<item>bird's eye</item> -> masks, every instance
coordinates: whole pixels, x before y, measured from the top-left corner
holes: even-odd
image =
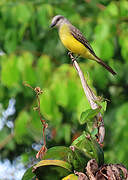
[[[61,18],[60,16],[56,21],[56,24]]]
[[[61,19],[59,18],[55,21],[57,22]]]

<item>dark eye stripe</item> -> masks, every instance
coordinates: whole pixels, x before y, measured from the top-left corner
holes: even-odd
[[[61,17],[57,19],[56,22],[58,22],[61,18]]]
[[[63,19],[63,17],[58,17],[58,20],[57,18],[56,23],[61,19]]]

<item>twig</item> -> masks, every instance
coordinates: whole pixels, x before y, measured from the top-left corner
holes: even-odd
[[[38,105],[39,106],[35,108],[34,109],[38,108],[37,109],[37,110],[39,114],[40,120],[43,126],[43,143],[46,147],[45,131],[45,130],[48,126],[49,125],[45,122],[46,121],[42,119],[42,116],[40,110],[40,102],[39,95],[42,94],[43,91],[39,88],[41,87],[37,87],[33,90],[37,93],[36,94]]]
[[[84,75],[78,64],[76,60],[71,52],[68,53],[68,54],[70,57],[73,63],[73,65],[77,71],[81,81],[82,86],[84,90],[86,96],[89,102],[92,109],[96,109],[101,107],[96,103],[99,99],[94,93],[90,87],[88,86],[87,82],[84,77]],[[97,117],[96,115],[96,119],[98,126],[98,140],[99,144],[103,143],[105,132],[104,124],[103,119],[101,115],[101,113],[98,113]]]
[[[42,119],[42,116],[40,110],[40,102],[39,95],[43,93],[43,91],[39,88],[41,87],[38,87],[34,88],[29,85],[30,84],[24,83],[23,82],[24,85],[32,89],[36,94],[37,102],[38,106],[33,108],[35,109],[34,110],[38,111],[38,112],[40,119],[41,122],[43,127],[43,144],[44,144],[38,152],[36,156],[37,160],[40,156],[40,159],[43,157],[47,150],[46,145],[45,130],[48,126],[48,124],[44,121],[46,120]]]

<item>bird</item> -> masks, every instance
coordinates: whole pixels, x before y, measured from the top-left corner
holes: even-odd
[[[56,27],[58,28],[59,36],[62,43],[71,53],[75,54],[84,58],[90,59],[95,61],[101,65],[105,68],[111,73],[114,75],[116,74],[116,72],[95,54],[95,53],[88,41],[80,31],[79,29],[78,29],[70,23],[70,21],[63,16],[61,15],[57,15],[52,18],[52,21],[50,26],[51,28]]]

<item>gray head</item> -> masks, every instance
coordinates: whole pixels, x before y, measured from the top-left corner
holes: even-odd
[[[60,27],[60,25],[62,25],[64,23],[69,23],[69,22],[64,16],[60,15],[57,15],[53,17],[52,22],[50,26],[51,27],[55,27],[53,26]]]

